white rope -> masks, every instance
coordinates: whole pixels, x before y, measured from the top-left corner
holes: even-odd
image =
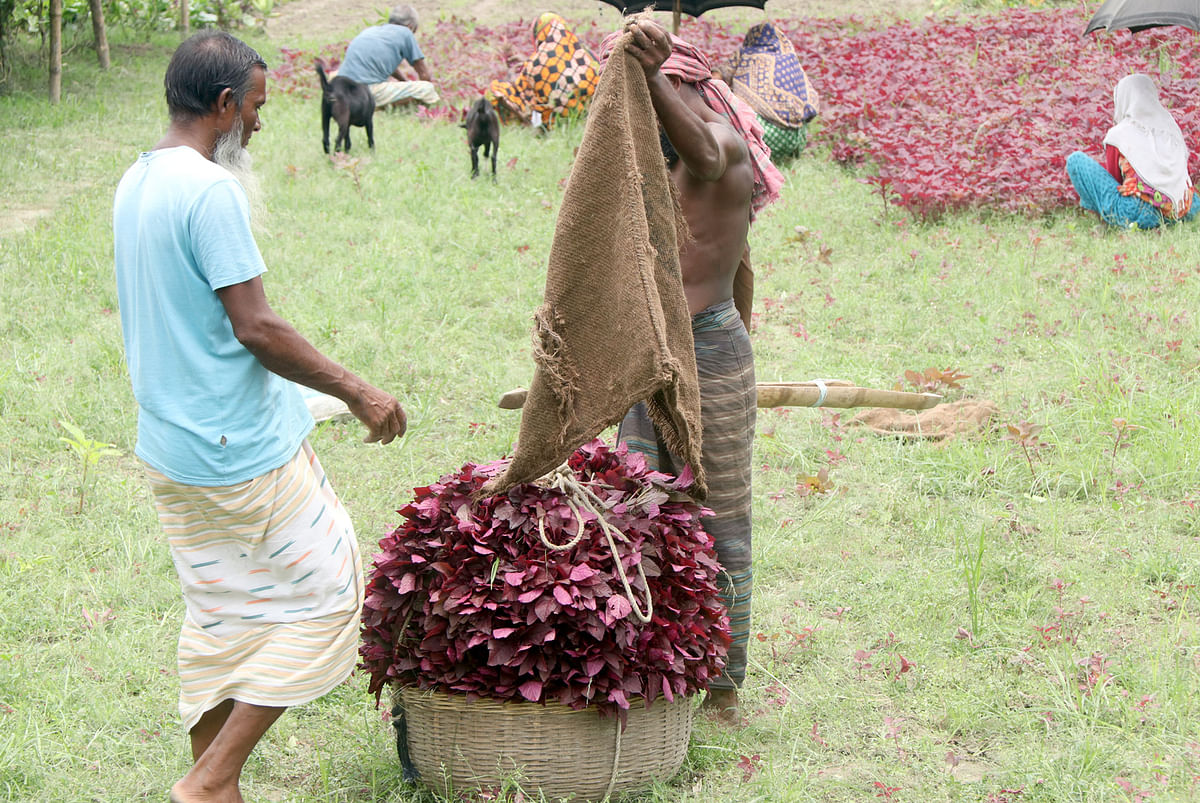
[[[621,723],[619,718],[614,718],[614,723],[616,732],[613,763],[608,786],[602,799],[602,803],[609,800],[616,783],[618,773],[621,750],[621,744],[622,732]]]
[[[552,543],[546,535],[544,527],[544,514],[540,512],[537,520],[539,535],[540,539],[544,546],[553,551],[565,551],[571,549],[581,540],[584,533],[584,525],[579,511],[567,497],[563,499],[571,510],[577,525],[577,531],[575,535],[571,540],[564,544],[560,545]]]
[[[565,551],[579,543],[585,531],[585,524],[580,508],[587,510],[595,516],[608,545],[627,600],[635,617],[642,623],[649,623],[653,615],[653,603],[652,596],[641,561],[637,567],[638,576],[645,589],[645,613],[639,608],[636,596],[620,557],[616,542],[617,538],[628,544],[628,538],[607,521],[604,515],[607,505],[585,484],[576,479],[570,469],[564,464],[553,472],[550,487],[560,491],[577,524],[577,532],[568,543],[560,545],[552,543],[546,535],[544,525],[544,512],[539,511],[537,520],[539,537],[544,546],[553,551]]]
[[[810,406],[814,408],[821,407],[826,400],[828,392],[828,387],[824,379],[814,379],[810,381],[818,388],[819,392],[818,399]]]

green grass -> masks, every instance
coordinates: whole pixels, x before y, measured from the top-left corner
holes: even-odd
[[[996,430],[938,445],[881,438],[846,424],[854,412],[761,411],[755,458],[756,591],[744,730],[698,724],[684,771],[639,799],[665,801],[863,801],[894,787],[897,801],[1132,800],[1117,778],[1162,800],[1189,800],[1200,768],[1200,646],[1194,585],[1200,584],[1200,346],[1196,337],[1200,260],[1195,227],[1145,233],[1094,232],[1092,219],[1070,212],[1035,220],[983,215],[916,224],[815,150],[788,167],[784,196],[753,230],[759,317],[754,335],[760,380],[841,377],[889,388],[907,370],[954,367],[972,376],[948,398],[988,398],[1001,408]],[[176,714],[175,641],[182,610],[176,579],[134,454],[136,410],[124,369],[111,261],[111,195],[124,168],[162,133],[161,75],[173,38],[132,41],[115,35],[113,72],[99,75],[86,58],[70,59],[60,107],[43,103],[41,76],[18,63],[14,93],[0,99],[2,211],[47,209],[25,229],[0,234],[0,798],[24,801],[158,801],[189,764]],[[312,441],[352,515],[367,556],[413,488],[470,460],[490,460],[509,450],[519,419],[494,407],[499,393],[529,381],[529,330],[562,189],[582,129],[569,127],[541,140],[509,127],[502,135],[499,182],[471,181],[461,130],[393,113],[377,117],[377,152],[339,170],[320,151],[317,103],[274,94],[252,145],[269,209],[259,234],[270,301],[322,350],[403,399],[411,430],[400,445],[364,446],[358,424],[321,426]],[[268,734],[246,768],[248,800],[429,801],[402,785],[389,731],[358,676],[323,699],[287,714]],[[122,452],[99,460],[77,516],[81,467],[62,420]],[[1003,428],[1025,420],[1044,426],[1029,462]],[[795,484],[829,464],[832,493],[802,498]],[[1114,451],[1117,418],[1134,425]],[[749,779],[737,764],[757,754]]]

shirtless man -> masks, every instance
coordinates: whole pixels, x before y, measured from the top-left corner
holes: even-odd
[[[751,454],[756,412],[756,393],[752,351],[744,320],[748,321],[753,279],[746,262],[747,236],[754,212],[773,199],[782,180],[760,138],[738,113],[731,91],[721,82],[711,80],[711,68],[703,54],[650,20],[640,20],[626,26],[633,39],[628,48],[643,68],[659,123],[663,151],[692,237],[679,250],[683,284],[692,320],[700,387],[703,447],[702,460],[710,490],[705,503],[715,514],[704,521],[724,571],[719,581],[722,597],[728,607],[733,638],[724,675],[711,684],[704,705],[727,723],[739,723],[737,690],[745,677],[751,594]],[[643,405],[636,406],[621,424],[619,438],[667,471],[675,471],[675,463],[650,424]]]
[[[731,299],[750,224],[750,206],[755,177],[746,142],[726,119],[707,105],[695,81],[687,81],[688,70],[664,65],[673,50],[669,33],[654,22],[644,21],[629,26],[634,38],[630,48],[645,70],[652,101],[660,122],[662,146],[692,239],[680,248],[684,290],[692,316],[717,303]]]

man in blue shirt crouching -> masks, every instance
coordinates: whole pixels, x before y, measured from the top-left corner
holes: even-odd
[[[416,12],[411,5],[399,5],[392,9],[387,23],[365,29],[350,42],[344,59],[336,74],[369,86],[378,108],[401,105],[412,102],[430,105],[438,102],[439,96],[433,84],[430,71],[415,37],[419,24]],[[406,61],[421,80],[408,81],[400,69]]]

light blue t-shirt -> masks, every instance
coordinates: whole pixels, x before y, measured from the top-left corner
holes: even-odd
[[[311,414],[293,383],[267,370],[234,336],[232,325],[215,290],[252,279],[266,270],[250,228],[248,200],[236,177],[188,146],[143,153],[122,178],[114,199],[114,251],[120,313],[128,368],[139,409],[136,454],[152,467],[179,483],[203,486],[227,486],[246,481],[283,465],[292,458],[313,426]]]
[[[367,28],[356,36],[348,45],[345,58],[336,73],[359,83],[372,84],[386,81],[403,61],[407,61],[410,65],[424,57],[411,30],[404,26],[391,23]]]

